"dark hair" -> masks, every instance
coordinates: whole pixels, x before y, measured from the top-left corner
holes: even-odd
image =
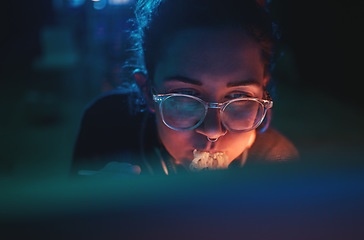
[[[162,55],[165,40],[170,36],[179,31],[190,28],[201,27],[231,27],[238,28],[245,32],[254,39],[260,45],[262,52],[262,59],[265,66],[265,74],[270,71],[272,51],[275,41],[275,37],[273,23],[264,5],[265,1],[259,0],[227,0],[223,1],[209,0],[138,0],[135,6],[135,10],[134,29],[131,35],[131,39],[133,43],[134,60],[132,65],[145,71],[151,79],[154,74],[155,65]]]

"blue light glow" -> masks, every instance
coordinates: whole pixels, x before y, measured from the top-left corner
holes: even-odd
[[[107,0],[91,0],[93,1],[93,5],[94,9],[99,10],[100,10],[104,9],[107,3]]]
[[[128,4],[134,1],[132,0],[108,0],[109,4],[112,5],[123,5]]]
[[[68,1],[68,6],[71,7],[76,8],[82,6],[85,2],[85,0],[68,0],[67,3]]]

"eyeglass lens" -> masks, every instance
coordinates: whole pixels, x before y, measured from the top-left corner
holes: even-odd
[[[205,108],[204,104],[196,99],[184,96],[172,96],[165,99],[162,104],[162,113],[165,123],[173,128],[181,130],[190,129],[197,126],[201,122],[202,122],[205,116]],[[253,128],[261,119],[264,113],[264,108],[261,103],[253,100],[238,100],[229,103],[223,110],[222,119],[225,125],[232,130],[237,131],[244,131]]]
[[[162,104],[162,112],[164,119],[166,123],[174,128],[181,129],[187,129],[192,127],[198,124],[204,117],[205,113],[205,109],[203,104],[195,99],[187,97],[181,96],[173,96],[164,100]]]
[[[223,120],[226,125],[231,129],[237,131],[241,131],[253,128],[261,119],[262,115],[263,117],[264,108],[261,103],[253,100],[237,100],[227,105],[223,112]]]

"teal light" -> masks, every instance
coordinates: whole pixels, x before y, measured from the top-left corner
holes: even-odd
[[[100,10],[104,9],[107,3],[107,0],[91,0],[93,1],[93,5],[94,9],[99,10]]]

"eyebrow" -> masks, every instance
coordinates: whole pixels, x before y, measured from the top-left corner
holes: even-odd
[[[240,86],[255,85],[259,87],[261,86],[261,83],[258,81],[254,79],[249,79],[240,81],[232,82],[227,83],[227,87],[235,87]]]
[[[203,85],[202,82],[201,82],[197,80],[182,76],[173,76],[171,77],[165,78],[165,81],[178,81],[191,84],[201,86]]]
[[[199,81],[194,79],[182,76],[176,75],[178,76],[174,76],[165,78],[165,80],[166,82],[171,81],[178,81],[195,85],[201,86],[203,85],[202,82]],[[248,80],[236,81],[227,83],[227,87],[233,87],[242,86],[255,85],[259,87],[261,86],[261,83],[258,81],[254,79],[246,79]]]

